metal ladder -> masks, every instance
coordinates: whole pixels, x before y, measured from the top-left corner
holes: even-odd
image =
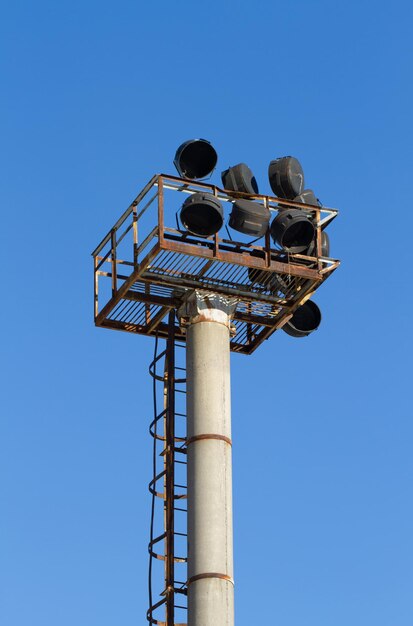
[[[187,509],[185,505],[187,499],[186,462],[186,372],[185,365],[179,365],[179,356],[185,356],[184,345],[175,340],[175,313],[173,309],[169,314],[168,329],[168,336],[165,350],[157,355],[157,337],[154,358],[148,369],[153,379],[154,418],[150,425],[149,431],[153,439],[153,477],[149,484],[149,490],[152,496],[151,523],[150,540],[148,545],[149,557],[149,607],[147,611],[147,622],[161,626],[187,626]],[[153,584],[155,579],[161,590],[160,598],[157,602],[153,595]],[[163,410],[158,413],[157,400],[161,393],[163,398]],[[164,567],[156,568],[159,563]]]

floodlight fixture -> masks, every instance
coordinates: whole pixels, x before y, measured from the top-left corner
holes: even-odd
[[[289,156],[278,158],[270,162],[268,172],[270,185],[275,195],[282,198],[291,199],[302,193],[304,186],[304,173],[300,163],[295,157]]]
[[[318,251],[318,256],[320,256],[328,258],[330,255],[330,240],[328,235],[326,231],[322,231],[321,236],[321,251]],[[306,255],[311,256],[315,256],[316,250],[316,245],[314,240],[308,248],[305,253]]]
[[[300,194],[293,198],[294,202],[298,202],[313,205],[317,207],[319,206],[318,200],[317,199],[313,190],[309,189],[305,189],[307,190],[303,190]]]
[[[229,226],[234,229],[242,233],[256,237],[256,238],[264,236],[268,228],[270,219],[270,210],[262,204],[248,200],[239,199],[234,202],[229,221]]]
[[[319,203],[312,189],[305,190],[294,198],[294,202],[298,202],[312,205],[319,206]],[[322,231],[321,236],[321,251],[317,251],[319,255],[325,257],[329,257],[330,253],[330,242],[328,234],[324,231]],[[305,252],[305,254],[309,256],[313,256],[316,251],[315,241],[313,241]]]
[[[293,315],[287,323],[282,326],[282,329],[291,336],[298,338],[307,336],[319,327],[321,320],[321,312],[318,306],[312,300],[307,300],[304,304],[297,308]]]
[[[199,192],[190,195],[185,201],[182,206],[180,214],[181,221],[186,230],[195,235],[202,237],[208,237],[218,232],[223,225],[224,217],[224,212],[220,201],[213,195],[209,193]]]
[[[305,251],[314,239],[315,233],[315,228],[313,223],[309,216],[300,209],[287,208],[279,211],[278,215],[274,219],[271,225],[271,234],[273,241],[279,245],[285,250],[290,253],[301,253]]]
[[[221,179],[225,190],[245,193],[253,195],[259,193],[256,179],[250,168],[245,163],[241,163],[224,170],[221,174]]]
[[[174,164],[180,176],[191,180],[204,178],[212,173],[216,165],[218,157],[214,148],[210,142],[205,139],[195,139],[189,140],[180,145],[175,155]]]

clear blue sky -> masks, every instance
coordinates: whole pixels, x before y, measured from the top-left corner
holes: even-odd
[[[173,154],[181,141],[198,135],[212,140],[220,156],[217,174],[230,164],[245,160],[255,173],[263,191],[270,191],[265,177],[269,160],[290,153],[302,161],[308,183],[325,204],[342,210],[331,228],[332,255],[343,259],[342,266],[316,296],[324,317],[319,331],[303,341],[278,332],[251,357],[232,357],[234,463],[236,626],[264,623],[285,626],[413,626],[412,373],[412,269],[411,145],[412,141],[412,6],[410,2],[324,1],[189,2],[17,1],[3,4],[0,25],[2,95],[0,99],[2,250],[0,502],[0,620],[6,626],[131,626],[145,622],[149,513],[150,442],[147,429],[152,409],[147,367],[153,350],[153,340],[94,328],[92,316],[92,262],[89,253],[154,172],[173,172]]]

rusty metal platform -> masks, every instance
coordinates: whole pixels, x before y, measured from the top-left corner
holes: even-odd
[[[186,195],[202,191],[214,194],[223,205],[227,217],[235,197],[241,196],[265,204],[275,215],[279,208],[289,206],[303,209],[312,214],[316,228],[316,250],[321,250],[321,231],[337,216],[337,210],[298,203],[270,196],[233,193],[212,185],[195,182],[168,175],[156,175],[150,180],[94,251],[94,292],[95,322],[97,326],[140,334],[167,337],[168,327],[165,319],[171,309],[177,309],[188,290],[210,291],[237,298],[231,342],[231,351],[250,354],[267,338],[286,323],[298,306],[304,303],[339,265],[338,260],[317,256],[311,257],[298,254],[287,255],[272,243],[268,232],[260,245],[233,231],[236,239],[222,238],[222,233],[206,238],[194,236],[179,226],[177,215]],[[185,341],[185,327],[176,318],[176,338]]]

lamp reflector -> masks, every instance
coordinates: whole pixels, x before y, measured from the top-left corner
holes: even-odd
[[[240,199],[234,202],[229,221],[229,226],[234,229],[242,233],[256,237],[260,237],[264,235],[268,229],[270,218],[270,210],[261,204],[247,200]]]
[[[310,218],[301,209],[282,209],[274,219],[271,225],[271,235],[274,242],[278,244],[290,253],[300,253],[307,249],[314,237],[315,231],[314,225]]]
[[[250,168],[244,163],[239,164],[229,168],[221,173],[221,180],[225,190],[236,191],[249,194],[259,194],[257,182]]]
[[[270,162],[268,172],[270,185],[275,195],[282,198],[291,199],[302,193],[304,186],[304,173],[300,163],[297,159],[291,156],[281,157]]]
[[[199,179],[208,176],[215,168],[217,161],[217,154],[211,143],[204,139],[193,139],[185,142],[179,147],[175,155],[174,164],[180,176],[184,178],[193,179]]]
[[[321,321],[321,313],[319,308],[315,303],[309,300],[298,308],[288,322],[282,326],[282,329],[291,336],[299,338],[307,336],[318,328]]]
[[[224,218],[224,214],[222,206],[218,199],[211,194],[199,192],[191,195],[186,199],[182,206],[180,214],[180,218],[183,225],[190,233],[203,237],[207,237],[212,235],[219,231],[223,224]]]

